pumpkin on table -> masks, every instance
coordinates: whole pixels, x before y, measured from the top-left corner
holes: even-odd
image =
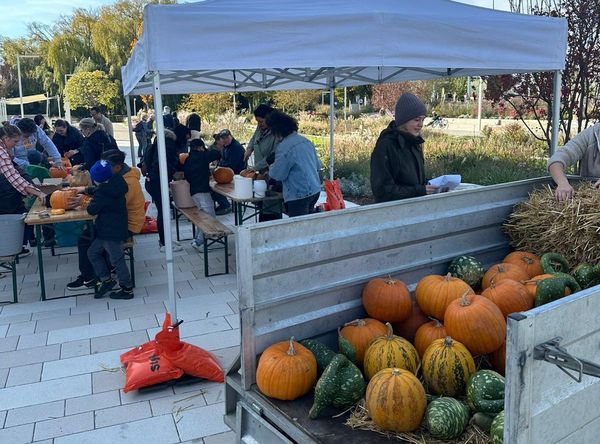
[[[220,184],[227,184],[232,182],[234,178],[234,172],[231,168],[225,167],[218,167],[213,171],[212,175],[215,181]]]
[[[363,290],[362,295],[362,303],[369,317],[382,321],[395,322],[403,321],[410,316],[412,308],[412,302],[408,288],[402,281],[389,278],[386,279],[378,278],[370,280]]]
[[[419,355],[414,347],[405,339],[394,335],[391,323],[386,323],[387,332],[386,336],[381,336],[374,339],[369,346],[365,354],[363,367],[366,379],[370,380],[376,373],[385,368],[398,367],[409,371],[415,374],[420,363]]]
[[[379,336],[383,336],[387,334],[387,327],[381,322],[377,320],[369,318],[357,319],[345,324],[339,333],[339,346],[340,352],[347,356],[353,362],[362,367],[365,353],[372,340]]]
[[[448,336],[446,338],[433,341],[431,345],[426,350],[422,359],[422,373],[427,386],[430,392],[437,395],[441,395],[453,397],[463,395],[466,391],[467,383],[471,375],[476,372],[476,368],[474,360],[471,354],[464,345]]]
[[[461,298],[452,302],[448,307],[444,321],[446,332],[453,338],[465,345],[473,355],[481,355],[490,353],[499,348],[506,338],[506,321],[500,309],[490,300],[482,296],[465,293]]]
[[[51,168],[50,166],[49,173],[51,178],[59,178],[63,179],[67,177],[68,173],[66,169],[62,169],[57,167],[52,166]]]
[[[420,326],[430,321],[430,319],[424,314],[415,301],[412,301],[412,306],[411,313],[408,318],[403,321],[392,323],[395,333],[399,336],[406,339],[410,342],[414,342],[416,332]]]
[[[77,191],[73,189],[68,189],[64,190],[58,190],[53,192],[50,197],[50,205],[52,209],[66,209],[68,205],[70,199],[76,196]]]
[[[317,375],[317,364],[314,356],[309,350],[297,342],[292,337],[289,341],[285,341],[274,344],[267,348],[260,357],[256,373],[256,381],[260,392],[269,397],[282,400],[293,400],[309,392],[316,381]]]
[[[532,253],[523,251],[516,251],[509,254],[503,259],[502,263],[510,263],[516,265],[520,267],[526,271],[530,278],[539,275],[543,273],[540,261],[540,257]]]
[[[437,319],[443,320],[446,309],[453,300],[457,299],[466,292],[474,293],[471,287],[465,282],[452,276],[449,272],[446,276],[434,275],[428,275],[421,279],[417,285],[416,290],[416,300],[419,306],[424,313]]]
[[[409,371],[397,368],[386,368],[374,375],[368,384],[365,396],[366,406],[370,416],[377,426],[385,430],[399,432],[408,432],[416,430],[421,424],[427,405],[425,390],[418,379]]]
[[[72,164],[69,159],[70,158],[64,157],[61,158],[61,163],[64,169],[65,168],[71,168],[72,166]]]
[[[502,263],[491,266],[486,272],[482,280],[482,288],[485,289],[489,287],[492,281],[497,283],[504,279],[510,279],[518,281],[524,281],[529,279],[529,274],[522,267],[509,263]]]
[[[442,323],[435,319],[434,319],[429,322],[421,326],[417,331],[414,342],[416,350],[418,351],[420,357],[422,357],[429,346],[434,340],[444,338],[447,336],[446,331]]]
[[[533,307],[533,302],[526,288],[522,283],[509,279],[504,279],[497,283],[493,280],[489,287],[482,292],[481,296],[485,297],[492,301],[501,311],[505,318],[512,313],[526,311]]]

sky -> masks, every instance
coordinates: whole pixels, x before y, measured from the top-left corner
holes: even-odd
[[[54,23],[61,15],[70,15],[75,8],[94,8],[113,3],[117,0],[22,0],[18,1],[12,0],[0,0],[0,36],[15,38],[26,36],[27,30],[27,24],[34,21],[50,25]],[[509,4],[508,0],[455,0],[463,3],[492,8],[494,5],[496,9],[509,10]],[[179,0],[180,3],[189,2],[184,0]]]

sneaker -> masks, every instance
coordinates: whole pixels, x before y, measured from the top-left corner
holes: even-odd
[[[132,299],[134,296],[132,287],[126,288],[128,287],[120,287],[119,291],[115,292],[112,292],[109,297],[112,299]]]
[[[27,257],[28,256],[32,254],[30,250],[24,247],[23,247],[20,253],[18,253],[19,258]]]
[[[112,279],[107,279],[109,280],[98,282],[97,281],[96,287],[96,291],[93,298],[98,299],[102,298],[105,296],[114,288],[117,283],[116,281]]]
[[[195,240],[191,242],[191,246],[198,251],[201,252],[203,251],[203,243],[196,240]]]
[[[67,290],[72,291],[77,291],[94,288],[96,284],[96,280],[97,279],[93,278],[89,280],[85,280],[80,274],[76,280],[67,284]]]
[[[231,206],[227,206],[229,207],[219,207],[215,210],[215,214],[218,215],[224,215],[232,212]]]

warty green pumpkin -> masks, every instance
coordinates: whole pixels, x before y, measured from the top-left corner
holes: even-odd
[[[470,416],[468,407],[464,404],[456,399],[448,397],[441,397],[433,400],[429,403],[426,411],[424,423],[431,434],[436,438],[442,440],[452,440],[462,435],[469,421]]]

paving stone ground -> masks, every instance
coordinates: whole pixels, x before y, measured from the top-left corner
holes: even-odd
[[[223,422],[224,406],[224,384],[202,381],[184,388],[166,387],[157,391],[123,393],[124,375],[120,369],[119,354],[154,337],[164,317],[167,295],[165,257],[158,250],[158,235],[136,235],[134,248],[136,279],[135,299],[129,301],[95,300],[92,295],[83,295],[41,302],[36,252],[18,263],[19,304],[2,303],[13,299],[10,275],[0,279],[0,442],[13,444],[37,442],[64,444],[139,442],[168,443],[191,442],[213,444],[234,443],[234,435]],[[240,338],[234,240],[233,235],[230,239],[230,274],[204,278],[202,255],[192,248],[189,241],[182,242],[183,251],[174,253],[175,274],[179,318],[184,319],[180,333],[186,341],[204,347],[215,354],[224,368],[230,367],[239,352]],[[48,298],[65,296],[65,285],[77,276],[77,256],[74,248],[57,249],[60,256],[52,257],[49,250],[43,251]],[[218,252],[210,255],[211,266],[224,266]],[[182,218],[182,236],[191,238],[191,227]],[[224,223],[233,226],[232,214],[220,218]],[[126,142],[119,140],[122,150],[129,152]]]

